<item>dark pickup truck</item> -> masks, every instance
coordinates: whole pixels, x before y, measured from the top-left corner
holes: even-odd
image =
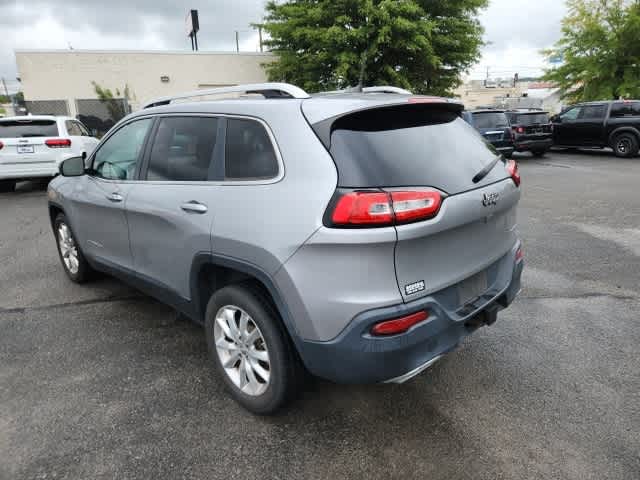
[[[558,115],[551,118],[553,125],[553,140],[554,146],[567,147],[612,148],[616,156],[623,157],[633,157],[637,155],[640,149],[640,101],[631,100],[623,101],[603,101],[578,104],[571,106]]]

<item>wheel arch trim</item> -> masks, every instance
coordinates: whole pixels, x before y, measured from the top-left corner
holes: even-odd
[[[198,277],[203,268],[209,265],[214,266],[232,269],[243,273],[253,278],[262,284],[271,296],[283,322],[284,326],[297,349],[300,353],[301,342],[301,338],[298,332],[290,310],[275,282],[271,275],[260,267],[250,262],[226,255],[210,253],[211,252],[200,252],[195,255],[190,272],[190,283],[191,301],[197,310],[197,315],[200,319],[204,319],[205,313],[200,306],[203,304],[198,287]]]

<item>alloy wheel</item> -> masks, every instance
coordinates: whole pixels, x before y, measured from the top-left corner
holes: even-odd
[[[215,346],[218,358],[226,374],[239,389],[244,393],[251,396],[258,396],[264,393],[268,387],[270,379],[270,358],[265,340],[258,326],[249,314],[237,306],[227,305],[219,309],[215,316],[214,333]]]
[[[79,265],[78,250],[70,230],[68,226],[64,223],[60,223],[58,227],[58,240],[61,256],[65,266],[70,273],[74,275],[78,273],[79,269]]]

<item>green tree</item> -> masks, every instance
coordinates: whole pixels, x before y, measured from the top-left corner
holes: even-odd
[[[120,89],[116,89],[115,94],[109,89],[101,86],[94,81],[92,84],[97,97],[106,107],[111,117],[114,121],[118,121],[129,113],[127,110],[130,98],[130,91],[128,85],[125,86],[121,95]]]
[[[562,62],[558,67],[548,70],[545,75],[545,79],[555,82],[560,88],[564,97],[572,102],[583,101],[640,97],[640,1],[616,0],[568,0],[569,14],[562,22],[562,37],[553,48],[544,52],[549,59],[561,58]]]
[[[297,85],[310,92],[343,88],[359,85],[391,85],[403,87],[419,93],[448,94],[460,83],[460,75],[477,61],[482,43],[482,28],[476,18],[479,10],[487,5],[487,0],[293,0],[279,4],[272,0],[267,3],[264,29],[270,37],[264,43],[279,57],[274,62],[265,65],[271,81],[286,81]]]

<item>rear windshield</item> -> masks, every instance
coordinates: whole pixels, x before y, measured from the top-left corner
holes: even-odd
[[[54,137],[59,136],[57,124],[54,120],[15,120],[11,121],[0,121],[0,138],[34,137]]]
[[[549,118],[547,113],[528,113],[524,114],[510,114],[512,125],[527,126],[537,124],[545,124],[549,123]]]
[[[497,153],[473,128],[460,118],[456,110],[445,110],[432,105],[412,105],[381,108],[354,113],[336,120],[332,128],[330,151],[338,169],[338,187],[361,188],[407,186],[432,186],[451,194],[468,190],[506,178],[504,166],[497,165],[479,184],[473,184],[472,179],[479,171],[496,157]]]
[[[510,126],[506,116],[503,112],[484,112],[482,113],[473,113],[473,123],[476,128],[504,128]]]

